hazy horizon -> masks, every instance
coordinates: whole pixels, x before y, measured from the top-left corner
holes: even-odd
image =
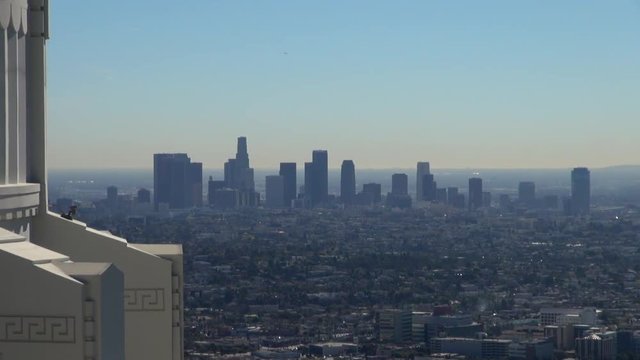
[[[555,171],[570,170],[577,167],[583,167],[582,165],[578,165],[567,167],[558,167],[532,168],[522,167],[500,168],[478,168],[470,167],[448,168],[439,168],[431,165],[431,172],[454,171],[545,171]],[[125,171],[133,171],[137,170],[144,171],[154,171],[152,166],[134,166],[130,167],[63,167],[49,167],[49,171],[116,171],[120,170]],[[356,171],[388,171],[397,170],[408,171],[410,170],[415,172],[417,168],[399,167],[371,168],[359,168],[356,163]],[[622,164],[620,165],[613,165],[598,167],[587,167],[591,170],[622,169],[620,168],[640,168],[640,164]],[[269,167],[251,167],[258,171],[278,171],[279,166]],[[223,167],[209,167],[203,164],[203,171],[224,171]],[[298,172],[303,171],[304,163],[296,163],[298,166]],[[341,167],[329,166],[328,170],[339,171]],[[191,158],[193,162],[201,162],[196,159]]]
[[[222,1],[197,1],[178,7],[174,1],[136,2],[117,0],[106,2],[51,1],[51,38],[48,43],[49,165],[54,168],[117,168],[150,167],[153,152],[187,152],[193,160],[218,167],[235,154],[235,138],[246,135],[253,167],[266,169],[284,161],[307,162],[314,148],[329,149],[330,168],[338,167],[340,159],[353,159],[360,168],[408,168],[425,159],[438,168],[566,168],[577,166],[597,167],[638,163],[640,123],[640,66],[640,4],[636,1],[605,2],[565,1],[417,1],[391,2],[373,0],[304,2],[289,0],[264,2]]]

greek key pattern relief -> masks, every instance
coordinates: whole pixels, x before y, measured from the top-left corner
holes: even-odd
[[[164,296],[164,289],[160,288],[154,289],[148,289],[140,288],[138,289],[125,289],[124,294],[124,299],[125,303],[124,305],[125,311],[165,311]]]
[[[0,342],[23,342],[46,343],[75,343],[75,317],[39,316],[0,316]]]

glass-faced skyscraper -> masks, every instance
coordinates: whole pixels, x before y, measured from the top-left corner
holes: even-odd
[[[535,183],[530,181],[523,181],[519,183],[518,195],[518,199],[520,203],[526,206],[534,206],[536,198],[535,191]]]
[[[419,201],[425,200],[424,195],[424,189],[423,182],[425,175],[430,174],[430,162],[418,162],[417,165],[416,188],[416,200]]]
[[[475,210],[483,206],[483,183],[481,178],[469,178],[469,198],[468,202],[469,210]]]
[[[327,201],[328,195],[328,154],[326,150],[314,150],[312,154],[312,163],[305,163],[305,195],[308,199],[310,206],[316,206]]]
[[[172,209],[179,209],[202,205],[202,163],[192,163],[190,158],[185,153],[177,153],[175,154],[154,154],[154,205],[157,211],[160,204],[166,204]]]
[[[392,189],[391,193],[394,195],[407,195],[408,193],[408,175],[404,174],[397,173],[392,175]]]
[[[242,206],[256,206],[258,203],[258,195],[255,191],[254,173],[254,169],[250,167],[249,157],[247,149],[247,141],[246,137],[239,137],[237,140],[237,148],[236,157],[228,160],[224,165],[224,178],[226,186],[230,189],[236,190],[239,200],[237,205]]]
[[[344,204],[353,204],[356,194],[355,166],[353,160],[344,160],[341,167],[341,190],[340,194],[341,200]]]
[[[266,190],[266,197],[265,206],[269,208],[280,208],[285,206],[284,199],[284,180],[283,176],[277,175],[266,176],[265,182]]]
[[[578,215],[585,215],[589,213],[590,207],[591,190],[590,189],[590,172],[588,168],[584,167],[573,168],[571,175],[571,209],[573,214]]]
[[[297,196],[297,167],[296,163],[292,162],[284,162],[280,164],[279,175],[283,177],[283,182],[284,190],[283,188],[284,206],[286,207],[290,207],[293,200],[295,200]]]

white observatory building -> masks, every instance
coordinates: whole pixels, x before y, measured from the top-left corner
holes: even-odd
[[[45,45],[48,38],[48,0],[0,0],[0,360],[88,360],[92,359],[165,360],[183,359],[183,273],[182,250],[180,245],[141,245],[89,228],[85,224],[48,212],[47,197],[46,138],[46,57]]]

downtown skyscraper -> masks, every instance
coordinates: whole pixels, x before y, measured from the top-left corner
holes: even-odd
[[[312,154],[312,163],[305,163],[305,196],[307,200],[307,204],[312,207],[320,205],[327,202],[328,196],[328,154],[326,150],[314,150]]]
[[[265,206],[269,208],[281,208],[285,206],[284,199],[284,177],[280,175],[270,175],[265,177]]]
[[[340,197],[342,202],[347,205],[353,204],[355,200],[356,192],[355,167],[353,160],[344,160],[341,167],[341,178]]]
[[[416,185],[416,200],[419,201],[428,200],[425,199],[424,188],[423,183],[425,176],[430,174],[430,162],[417,162]]]
[[[237,140],[237,148],[236,157],[228,160],[224,165],[224,180],[227,188],[237,191],[238,204],[235,206],[257,206],[259,202],[259,194],[255,193],[254,169],[250,167],[250,163],[247,148],[247,141],[246,137],[239,137]]]
[[[164,154],[154,154],[154,206],[157,211],[162,204],[166,204],[171,209],[181,209],[202,205],[202,163],[192,163],[187,154],[183,153]]]
[[[590,176],[590,170],[585,167],[579,167],[573,169],[571,173],[571,197],[570,205],[571,213],[575,215],[585,215],[589,214],[591,201]]]
[[[296,163],[292,162],[284,162],[280,164],[279,175],[283,177],[283,199],[285,207],[290,207],[292,203],[297,197],[297,167]]]
[[[468,207],[470,211],[478,209],[482,207],[484,202],[483,193],[483,183],[481,178],[470,178],[468,182],[469,186],[469,192]]]

